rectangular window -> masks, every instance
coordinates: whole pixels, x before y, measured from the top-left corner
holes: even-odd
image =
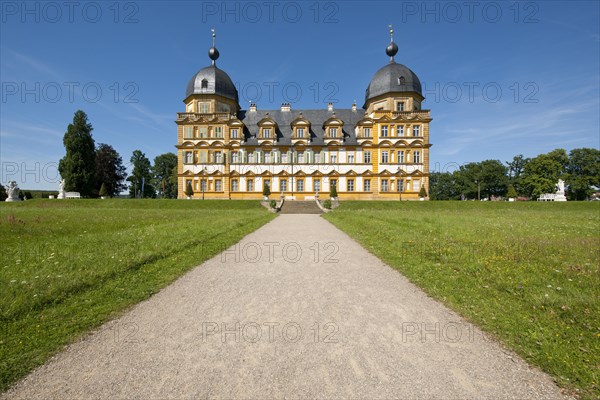
[[[222,131],[222,127],[215,127],[214,130],[214,134],[215,138],[222,138],[223,136]]]
[[[303,152],[299,152],[298,154],[297,152],[297,163],[304,163],[304,154]]]
[[[381,191],[384,192],[388,192],[389,190],[389,183],[387,179],[382,179],[381,184]]]
[[[337,155],[335,154],[330,154],[330,163],[334,164],[335,162],[336,164],[337,159]]]
[[[335,179],[330,179],[330,191],[332,187],[335,186],[337,190],[337,180]]]
[[[248,153],[248,163],[254,163],[254,162],[255,156],[254,158],[254,153]]]
[[[369,151],[365,151],[363,156],[365,165],[366,164],[371,164],[371,152]]]
[[[321,189],[321,183],[320,179],[314,179],[313,182],[313,189],[315,192],[319,192]]]
[[[253,192],[254,190],[254,180],[252,179],[247,179],[247,191],[249,192]]]
[[[404,191],[404,180],[398,180],[397,186],[397,190],[400,192]]]
[[[269,128],[264,128],[263,131],[263,138],[270,138],[271,136],[271,129]]]
[[[185,188],[187,188],[187,187],[192,185],[192,181],[190,180],[186,180],[185,183]]]
[[[413,187],[413,191],[418,192],[420,189],[420,180],[414,180],[412,185]]]
[[[304,180],[302,179],[297,179],[297,191],[299,192],[303,192],[304,190]]]
[[[235,151],[237,152],[232,152],[232,163],[236,163],[235,164],[239,163],[239,152]]]
[[[318,152],[314,154],[314,162],[316,163],[320,163],[321,161],[321,154],[322,153]]]
[[[398,137],[403,136],[404,136],[404,126],[402,125],[398,125],[397,128],[397,135]]]
[[[214,153],[214,157],[215,163],[222,163],[222,153],[219,151],[218,151]]]
[[[337,136],[337,128],[330,128],[330,137],[332,138],[336,138]]]
[[[371,128],[364,128],[363,133],[364,133],[364,137],[371,137]]]
[[[298,128],[297,131],[297,137],[300,138],[304,138],[304,128]]]
[[[189,151],[185,151],[187,152],[184,152],[184,157],[186,165],[187,164],[192,164],[193,162],[193,152]]]
[[[413,162],[416,163],[420,163],[420,151],[414,151],[413,154]]]
[[[192,139],[193,137],[193,127],[191,126],[184,126],[184,139]]]
[[[271,157],[271,152],[265,152],[264,155],[265,163],[269,163],[273,162],[271,161],[272,155]]]
[[[371,190],[371,180],[369,179],[365,179],[363,183],[363,188],[364,192],[370,192]]]
[[[388,151],[382,151],[381,158],[381,163],[383,163],[384,164],[389,162],[389,155]]]
[[[207,183],[206,179],[202,179],[201,181],[201,185],[200,188],[202,192],[206,192],[207,190]]]
[[[413,136],[417,137],[420,136],[420,127],[419,125],[415,125],[414,127],[413,125]]]
[[[233,179],[231,182],[231,189],[233,192],[237,192],[239,189],[239,183],[237,179]]]
[[[398,151],[397,155],[398,163],[402,163],[406,162],[404,160],[404,151]]]
[[[210,103],[206,102],[200,102],[199,105],[199,113],[209,113],[210,111]]]
[[[388,127],[387,125],[383,125],[382,127],[381,125],[381,137],[387,137],[388,135]]]
[[[397,105],[397,111],[400,112],[405,111],[405,103],[403,102],[398,102]]]
[[[347,182],[347,191],[349,192],[353,192],[354,190],[354,179],[348,179]]]
[[[202,138],[207,138],[208,134],[208,128],[205,126],[201,126],[199,129],[201,139]]]
[[[282,153],[281,156],[281,162],[283,163],[287,163],[288,161],[288,154],[286,153]]]
[[[231,130],[231,138],[233,139],[237,139],[239,134],[239,130],[236,128],[232,129]]]
[[[287,191],[287,179],[281,179],[280,182],[280,191],[283,192]]]
[[[348,163],[354,163],[354,158],[355,160],[354,154],[348,154]]]

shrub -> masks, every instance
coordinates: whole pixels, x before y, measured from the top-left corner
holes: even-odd
[[[188,181],[186,187],[185,192],[186,196],[191,197],[193,194],[194,193],[192,187],[191,182]]]
[[[509,198],[516,198],[518,196],[516,191],[513,185],[510,185],[508,189],[507,196]]]
[[[267,196],[268,197],[271,193],[269,184],[265,182],[263,186],[263,196]]]
[[[269,203],[271,208],[275,209],[277,205],[277,204],[275,200],[271,200]]]
[[[330,198],[337,198],[338,196],[335,182],[334,184],[331,185],[330,196]]]
[[[419,197],[422,198],[426,198],[427,196],[427,192],[424,186],[421,186],[419,193]]]
[[[330,199],[328,199],[324,201],[323,206],[327,209],[331,209],[332,204]]]

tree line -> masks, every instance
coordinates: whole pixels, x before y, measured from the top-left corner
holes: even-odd
[[[474,162],[463,165],[453,172],[435,172],[430,174],[430,199],[435,200],[488,199],[495,197],[520,197],[535,200],[545,193],[554,193],[559,178],[565,181],[566,195],[569,200],[587,200],[600,186],[600,150],[592,148],[579,148],[571,150],[568,154],[564,149],[556,149],[546,154],[541,154],[533,158],[526,158],[522,155],[517,155],[510,161],[503,163],[498,160],[487,160],[479,162]]]
[[[65,190],[79,192],[81,196],[90,198],[102,196],[111,197],[117,196],[129,187],[129,196],[133,198],[154,198],[158,196],[165,198],[177,198],[177,156],[173,153],[165,153],[154,158],[154,166],[141,150],[135,150],[130,159],[132,167],[132,173],[128,176],[122,158],[116,150],[110,145],[103,143],[96,145],[92,135],[92,127],[85,112],[78,110],[75,114],[72,123],[68,125],[63,141],[67,153],[59,162],[58,170],[65,183]]]

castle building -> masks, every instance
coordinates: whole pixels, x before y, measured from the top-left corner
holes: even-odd
[[[350,109],[335,109],[331,103],[324,109],[293,110],[289,103],[283,104],[279,110],[260,110],[253,102],[246,111],[240,108],[237,89],[228,74],[216,66],[219,53],[215,46],[215,33],[209,53],[212,64],[198,71],[188,83],[184,101],[186,111],[177,114],[178,193],[180,198],[185,198],[186,187],[191,186],[194,198],[219,199],[261,199],[264,186],[268,185],[274,197],[283,194],[287,199],[304,200],[313,199],[317,193],[328,194],[334,184],[340,200],[417,200],[422,186],[429,194],[429,135],[430,111],[422,109],[423,96],[419,79],[413,71],[393,59],[398,51],[390,29],[391,41],[386,50],[390,61],[375,73],[366,90],[364,106],[359,110],[354,103]]]

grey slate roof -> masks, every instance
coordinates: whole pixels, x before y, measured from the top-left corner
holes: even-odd
[[[358,145],[356,138],[354,129],[356,125],[365,115],[365,110],[359,109],[355,111],[351,109],[337,109],[330,111],[327,109],[319,110],[293,110],[289,111],[273,110],[259,110],[255,111],[241,110],[238,113],[238,117],[245,125],[244,133],[247,140],[242,144],[245,146],[255,146],[261,143],[256,139],[259,129],[258,122],[266,117],[273,119],[277,124],[276,134],[278,139],[276,145],[283,146],[287,146],[291,145],[291,141],[292,131],[291,122],[301,115],[311,123],[310,131],[311,139],[309,146],[321,146],[325,144],[323,138],[324,134],[323,123],[330,118],[334,116],[344,122],[343,129],[344,140],[343,145]]]
[[[186,98],[193,94],[214,94],[222,96],[238,102],[238,92],[233,82],[226,72],[220,69],[215,66],[211,65],[200,70],[192,77],[187,86],[186,91]],[[206,79],[207,83],[207,88],[202,88],[202,79]]]
[[[383,94],[394,92],[416,92],[422,95],[422,92],[420,80],[414,72],[404,65],[393,62],[390,62],[376,72],[370,82],[365,95],[365,104],[370,99]],[[399,78],[404,77],[404,85],[399,84]]]

